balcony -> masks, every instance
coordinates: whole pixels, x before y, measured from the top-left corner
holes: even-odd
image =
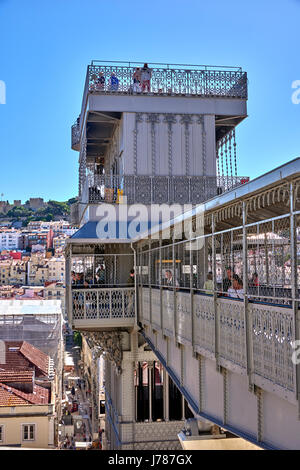
[[[125,328],[133,327],[135,322],[135,288],[113,288],[107,287],[105,288],[73,288],[71,292],[72,298],[72,322],[74,329],[94,329],[101,328],[101,330],[114,327]]]
[[[97,243],[90,243],[88,238],[78,244],[71,236],[66,248],[66,273],[67,295],[67,306],[69,314],[69,321],[73,328],[79,330],[103,330],[111,328],[132,328],[135,322],[135,296],[134,279],[131,279],[130,274],[134,264],[134,259],[132,251],[128,246],[122,248],[117,245],[110,245],[111,253],[104,253],[105,247]],[[118,250],[122,253],[113,253]]]
[[[87,176],[84,194],[90,204],[97,204],[102,202],[111,203],[118,203],[122,202],[122,196],[127,198],[127,204],[132,204],[136,203],[145,204],[197,204],[230,190],[249,181],[249,177],[227,176],[158,176],[136,175],[99,175],[91,174]]]
[[[176,95],[206,97],[227,97],[232,98],[247,99],[247,74],[237,67],[224,67],[193,65],[175,64],[148,64],[151,71],[150,90],[146,93],[154,95],[177,96]],[[134,88],[133,76],[136,71],[137,67],[142,68],[144,63],[109,62],[97,61],[93,61],[88,67],[85,93],[117,94],[130,94],[139,93],[139,88]],[[112,74],[117,79],[111,80]]]

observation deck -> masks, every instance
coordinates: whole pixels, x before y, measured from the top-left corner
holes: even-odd
[[[133,82],[136,69],[143,69],[143,62],[102,61],[94,60],[88,65],[82,103],[81,114],[72,127],[72,148],[80,151],[80,141],[83,128],[88,120],[95,123],[103,122],[108,125],[119,119],[122,112],[172,112],[183,113],[187,112],[216,114],[220,126],[237,125],[246,115],[246,101],[248,97],[247,74],[240,67],[176,64],[149,63],[148,66],[151,71],[150,88],[144,91],[136,89]],[[111,82],[112,73],[117,81]],[[103,139],[110,138],[109,132]],[[105,114],[98,114],[101,109]],[[225,121],[221,116],[226,116]]]

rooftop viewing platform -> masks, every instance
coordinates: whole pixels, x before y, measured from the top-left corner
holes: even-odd
[[[245,115],[244,106],[239,106],[239,100],[245,101],[248,97],[247,74],[239,67],[179,64],[145,63],[140,62],[110,61],[94,60],[87,66],[87,71],[80,117],[72,127],[72,149],[78,150],[80,134],[85,117],[85,113],[98,109],[108,112],[126,111],[131,112],[143,112],[150,105],[149,101],[143,102],[145,98],[152,97],[151,104],[154,112],[158,112],[167,105],[163,99],[176,98],[181,98],[180,107],[176,106],[173,99],[170,111],[175,112],[187,112],[181,109],[185,99],[196,98],[210,99],[210,103],[206,103],[206,108],[201,111],[217,114],[224,114],[221,103],[215,104],[211,103],[212,99],[232,99],[236,101],[229,113],[233,115]],[[197,101],[193,101],[191,111],[196,112]],[[119,97],[118,102],[110,100],[114,95]],[[98,98],[102,96],[101,105]],[[138,100],[130,99],[139,96]]]
[[[180,64],[167,64],[155,63],[145,64],[138,62],[101,61],[95,60],[88,67],[85,87],[89,92],[110,93],[143,93],[172,95],[203,96],[223,96],[247,99],[247,74],[239,67],[233,67]],[[149,81],[148,86],[145,82]]]

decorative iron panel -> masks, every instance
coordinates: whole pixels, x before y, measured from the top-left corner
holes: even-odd
[[[246,368],[246,359],[245,350],[246,340],[244,318],[244,303],[237,300],[218,299],[217,304],[218,314],[220,321],[220,356],[229,361],[242,367]]]
[[[152,287],[151,292],[151,297],[152,317],[152,322],[158,326],[161,327],[160,307],[160,290],[158,289],[153,289]]]
[[[167,330],[171,333],[174,331],[174,294],[173,290],[163,290],[162,295],[163,317],[163,328]]]
[[[188,341],[192,343],[192,338],[191,333],[192,329],[191,310],[191,300],[190,293],[177,292],[176,297],[176,312],[177,318],[176,322],[177,326],[177,333],[179,337]]]
[[[72,289],[73,320],[84,320],[106,319],[135,318],[134,288],[108,288],[104,289]]]
[[[278,385],[282,386],[288,390],[295,391],[295,367],[292,362],[292,355],[294,351],[291,344],[295,337],[295,331],[293,313],[291,309],[260,304],[251,304],[249,306],[252,316],[253,331],[252,335],[254,364],[254,372]]]
[[[104,202],[115,203],[120,202],[119,193],[127,198],[127,204],[132,204],[136,203],[145,204],[161,204],[165,203],[170,204],[176,203],[181,204],[196,204],[202,202],[242,184],[248,181],[248,178],[243,177],[225,176],[165,176],[131,175],[103,175],[89,174],[87,177],[89,189],[89,202],[93,204]]]
[[[143,288],[142,297],[142,310],[141,315],[144,321],[145,320],[150,321],[150,289],[148,288]]]
[[[195,345],[201,348],[210,352],[210,353],[214,353],[215,343],[215,321],[214,304],[213,297],[201,295],[194,295],[194,312],[195,318],[194,325],[195,331],[194,335]]]

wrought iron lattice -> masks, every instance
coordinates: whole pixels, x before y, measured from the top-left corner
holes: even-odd
[[[78,146],[80,142],[80,132],[79,117],[76,122],[74,124],[71,129],[71,142],[72,148],[74,148]]]
[[[87,143],[85,138],[82,142],[82,144],[81,149],[79,157],[79,196],[81,196],[83,192],[83,187],[86,181],[86,149]]]
[[[96,289],[72,289],[72,310],[73,320],[98,320],[108,319],[115,320],[135,317],[135,303],[134,288],[104,288],[102,289],[98,288]]]
[[[291,344],[295,335],[295,330],[293,314],[291,310],[271,306],[267,306],[252,303],[250,307],[252,316],[254,367],[254,373],[260,376],[267,378],[276,384],[282,386],[288,390],[295,391],[295,367],[292,361],[292,355],[294,351]]]
[[[164,203],[171,204],[175,203],[182,204],[196,204],[204,201],[224,192],[232,189],[248,181],[248,177],[224,176],[159,176],[137,175],[102,175],[90,174],[87,179],[89,187],[89,202],[95,204],[103,202],[116,203],[120,202],[118,190],[122,190],[123,198],[126,197],[127,204],[141,203],[142,204],[159,204]]]
[[[245,368],[246,367],[245,346],[245,335],[244,312],[243,302],[237,301],[228,303],[226,300],[218,300],[218,314],[220,317],[220,356],[233,363]]]
[[[191,69],[170,68],[169,65],[167,68],[159,67],[151,67],[151,76],[150,93],[155,94],[166,95],[200,96],[223,97],[230,97],[234,98],[247,99],[247,73],[240,70],[225,71],[219,70],[208,70],[207,66],[203,70]],[[87,79],[88,91],[107,94],[112,93],[139,93],[141,89],[135,90],[133,79],[136,67],[115,65],[92,65],[88,66]]]

